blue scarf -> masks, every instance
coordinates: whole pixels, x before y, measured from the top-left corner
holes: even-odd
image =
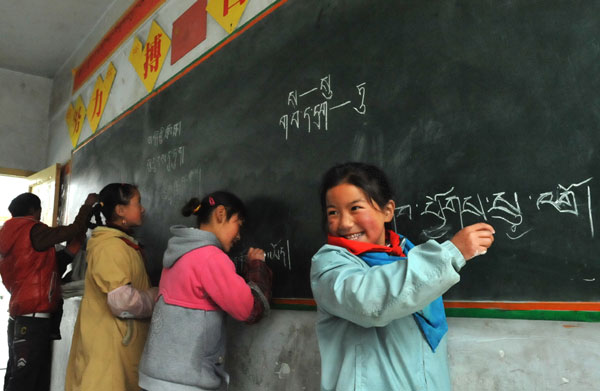
[[[432,350],[434,352],[448,329],[442,297],[439,297],[428,305],[422,310],[412,315]],[[405,260],[407,258],[380,252],[368,252],[357,255],[370,266],[383,265],[392,263],[401,260]],[[406,239],[401,237],[402,241],[401,246],[406,255],[415,245]]]

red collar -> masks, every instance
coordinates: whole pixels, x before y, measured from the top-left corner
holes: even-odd
[[[142,251],[142,250],[141,246],[128,239],[124,237],[119,237],[119,239],[120,239],[126,243],[129,246],[140,252]]]
[[[400,237],[394,232],[389,229],[386,233],[386,241],[389,241],[390,246],[385,246],[369,243],[350,240],[345,238],[329,235],[327,243],[333,245],[345,248],[353,254],[358,255],[368,252],[384,252],[403,257],[406,257],[400,245]]]

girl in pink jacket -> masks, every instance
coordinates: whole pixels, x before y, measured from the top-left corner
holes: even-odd
[[[252,248],[248,251],[245,279],[236,274],[234,263],[226,254],[240,237],[240,229],[245,217],[245,207],[241,200],[231,193],[219,191],[208,195],[201,200],[193,198],[181,209],[184,216],[197,215],[197,228],[178,226],[171,227],[172,237],[163,258],[163,269],[159,286],[159,296],[153,313],[150,331],[139,368],[139,386],[148,391],[163,390],[167,391],[188,390],[217,390],[230,379],[224,369],[225,339],[224,314],[229,314],[235,319],[249,323],[257,322],[269,309],[269,301],[271,293],[271,271],[265,263],[265,253],[262,249]]]

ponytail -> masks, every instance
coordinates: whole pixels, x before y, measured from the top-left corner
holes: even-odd
[[[97,222],[93,223],[91,218],[89,222],[88,223],[88,227],[89,229],[93,229],[99,226],[103,226],[104,225],[102,221],[101,213],[101,209],[103,204],[102,202],[98,202],[93,206],[92,211],[93,218]]]
[[[99,202],[93,207],[93,212],[96,222],[95,224],[89,223],[93,227],[106,225],[106,223],[111,222],[114,218],[115,209],[117,205],[128,205],[131,200],[138,190],[137,186],[125,183],[112,183],[103,187],[98,196]],[[105,219],[105,223],[102,223],[101,213]]]
[[[220,205],[224,206],[226,210],[228,220],[236,213],[241,220],[244,220],[246,215],[246,210],[244,204],[238,197],[231,193],[226,191],[217,191],[207,195],[201,200],[195,197],[190,199],[181,209],[181,214],[186,217],[193,215],[197,216],[197,226],[208,223],[214,210]]]

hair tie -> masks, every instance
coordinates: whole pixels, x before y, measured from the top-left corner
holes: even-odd
[[[193,210],[193,214],[197,213],[201,208],[201,204],[200,204]]]
[[[209,198],[209,203],[212,207],[213,206],[215,205],[215,201],[212,196],[210,197]]]

